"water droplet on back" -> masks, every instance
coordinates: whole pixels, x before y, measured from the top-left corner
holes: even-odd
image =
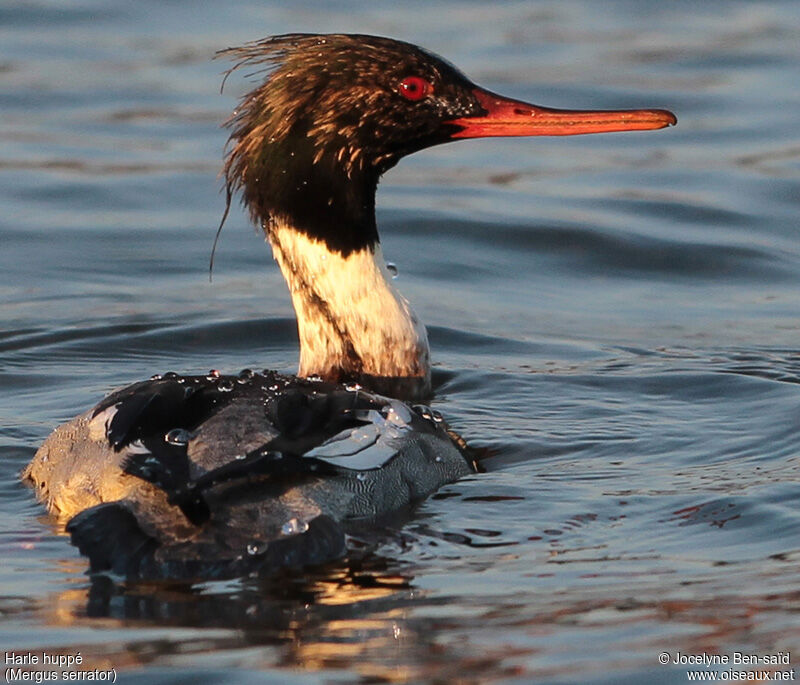
[[[399,270],[395,263],[387,262],[386,267],[388,271],[391,275],[392,279],[396,279],[399,275]]]
[[[164,437],[165,442],[174,445],[187,445],[191,437],[191,433],[184,429],[178,427],[167,432]]]
[[[420,416],[425,419],[430,420],[432,419],[432,414],[430,408],[424,405],[414,405],[413,410]]]
[[[405,427],[412,421],[412,415],[406,405],[399,402],[394,402],[391,404],[384,408],[387,422],[399,427]]]
[[[307,531],[309,527],[308,523],[302,520],[293,517],[283,524],[281,528],[281,535],[290,535],[303,533]]]

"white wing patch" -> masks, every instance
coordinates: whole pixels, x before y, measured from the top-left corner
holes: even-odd
[[[145,447],[141,440],[138,439],[133,441],[127,446],[126,451],[127,454],[151,454],[150,450]]]
[[[303,456],[316,458],[342,468],[361,471],[381,468],[396,455],[407,433],[411,431],[410,423],[412,418],[409,408],[401,402],[392,400],[380,410],[373,409],[356,412],[355,417],[367,424],[340,432],[308,452]]]
[[[90,420],[88,424],[89,438],[94,441],[103,443],[107,442],[107,437],[108,429],[112,420],[117,412],[119,404],[115,404],[105,409]]]

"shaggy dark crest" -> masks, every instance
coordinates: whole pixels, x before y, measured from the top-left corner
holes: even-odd
[[[479,113],[482,109],[472,93],[473,84],[449,63],[413,45],[385,38],[357,35],[288,34],[221,51],[219,55],[237,60],[226,76],[239,69],[253,67],[249,76],[267,75],[262,84],[244,96],[226,125],[231,129],[224,170],[228,199],[238,191],[254,222],[269,231],[270,218],[280,217],[310,236],[324,240],[330,248],[345,255],[378,242],[374,211],[375,193],[380,175],[397,163],[402,156],[448,140],[453,129],[442,122],[458,117]],[[431,85],[429,94],[414,102],[402,96],[400,83],[409,76],[421,77]]]

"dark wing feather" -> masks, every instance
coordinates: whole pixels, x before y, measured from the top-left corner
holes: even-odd
[[[348,463],[357,470],[377,468],[393,455],[391,448],[383,446],[377,460],[349,458],[346,451],[333,457],[313,454],[312,450],[332,439],[347,443],[347,432],[370,423],[369,417],[387,410],[389,400],[364,392],[351,392],[330,384],[292,379],[291,386],[286,378],[274,373],[249,374],[236,377],[168,377],[130,386],[104,400],[95,410],[95,415],[111,407],[116,408],[107,428],[108,441],[116,451],[137,441],[123,463],[124,471],[154,485],[166,493],[169,502],[180,509],[189,521],[198,526],[206,524],[213,515],[205,495],[218,485],[242,483],[268,478],[280,491],[308,474],[329,475],[348,471]],[[228,461],[198,476],[189,455],[189,443],[195,430],[202,432],[202,424],[231,402],[239,404],[248,411],[261,412],[278,434],[245,454],[231,454]],[[414,430],[423,432],[435,430],[432,423],[407,410]],[[181,440],[170,439],[176,431],[184,433]],[[367,447],[366,443],[354,446],[353,454]]]
[[[90,559],[90,573],[114,573],[130,579],[140,577],[178,579],[228,577],[256,570],[262,573],[270,573],[282,568],[297,568],[324,563],[342,557],[346,551],[344,530],[336,521],[324,515],[319,516],[309,522],[309,527],[304,533],[270,541],[264,550],[258,554],[225,558],[195,556],[187,559],[179,549],[171,550],[143,532],[133,514],[121,503],[105,503],[88,509],[71,519],[67,526],[73,544]]]
[[[95,408],[93,416],[115,405],[117,409],[107,427],[107,436],[110,444],[117,451],[137,440],[143,440],[178,427],[190,429],[199,425],[226,404],[227,396],[213,385],[203,384],[199,378],[160,380],[136,384],[108,397]]]
[[[152,555],[159,545],[157,541],[142,531],[133,513],[118,501],[98,505],[85,510],[71,519],[65,528],[71,536],[71,541],[81,553],[90,559],[90,569],[92,573],[110,571],[126,576],[137,569],[142,559]]]

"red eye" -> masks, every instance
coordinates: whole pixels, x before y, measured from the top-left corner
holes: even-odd
[[[408,76],[401,81],[399,89],[401,95],[407,99],[412,101],[416,101],[420,100],[430,93],[432,89],[431,84],[420,76]]]

